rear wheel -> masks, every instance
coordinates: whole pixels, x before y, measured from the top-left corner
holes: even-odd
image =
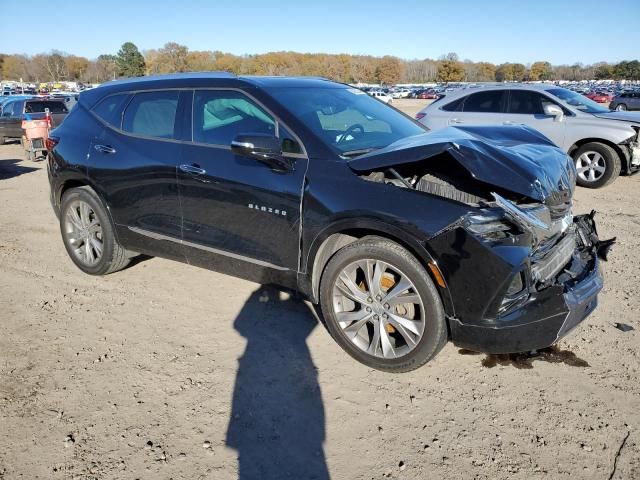
[[[117,241],[110,219],[97,194],[89,187],[72,188],[64,194],[61,205],[60,226],[63,241],[68,254],[77,267],[86,273],[94,275],[103,275],[117,271],[125,267],[130,262],[126,251]]]
[[[627,106],[624,104],[618,104],[615,109],[617,111],[625,111],[627,110]]]
[[[443,307],[436,288],[423,266],[406,250],[394,242],[378,237],[366,237],[344,247],[334,255],[327,265],[322,276],[320,293],[321,307],[328,329],[338,344],[351,356],[369,367],[388,372],[407,372],[422,366],[437,354],[447,341],[447,331]]]
[[[591,142],[584,145],[576,150],[573,155],[577,172],[577,181],[578,185],[589,188],[598,188],[602,187],[616,179],[619,175],[621,170],[621,164],[619,156],[613,148],[607,145],[595,142]]]

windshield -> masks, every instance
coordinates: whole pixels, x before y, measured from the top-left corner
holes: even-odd
[[[601,113],[608,112],[608,109],[589,99],[581,94],[562,88],[548,89],[547,91],[568,105],[586,113]]]
[[[360,90],[352,88],[295,88],[269,88],[269,93],[298,118],[319,137],[323,139],[334,151],[345,156],[353,156],[384,147],[400,139],[426,132],[426,130],[394,109],[371,97]]]

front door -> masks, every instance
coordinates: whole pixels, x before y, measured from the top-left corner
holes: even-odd
[[[540,132],[562,149],[565,149],[565,135],[566,121],[571,120],[565,116],[565,121],[559,121],[552,116],[545,114],[544,109],[545,104],[553,104],[562,108],[558,103],[553,101],[545,95],[534,91],[514,89],[510,91],[509,105],[504,118],[506,124],[524,124]]]
[[[298,266],[301,196],[307,165],[307,159],[300,145],[278,120],[255,100],[240,90],[219,89],[215,90],[198,90],[194,92],[192,117],[193,141],[184,145],[178,170],[178,179],[183,217],[183,242],[189,263],[204,264],[211,268],[220,268],[220,261],[242,269],[251,264],[282,271],[295,272]],[[239,134],[269,134],[279,137],[284,151],[296,160],[294,171],[280,173],[255,160],[235,155],[230,148],[231,141]]]

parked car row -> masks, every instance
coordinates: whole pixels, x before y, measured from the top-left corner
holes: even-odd
[[[569,119],[599,118],[627,139],[602,148],[580,145],[586,171],[601,165],[593,153],[623,152],[637,140],[637,132],[625,122],[588,113],[594,102],[576,104],[571,92],[522,89],[492,89],[451,92],[422,112],[421,122],[444,128],[431,132],[421,124],[349,86],[315,78],[238,77],[214,73],[172,75],[113,82],[80,95],[79,103],[51,135],[47,169],[52,203],[68,255],[83,272],[98,276],[123,269],[136,252],[166,257],[266,283],[294,288],[319,305],[333,339],[351,356],[370,367],[395,373],[415,369],[434,357],[448,340],[472,350],[499,353],[525,351],[545,347],[558,341],[593,311],[603,284],[599,263],[612,243],[598,239],[593,215],[571,215],[576,172],[571,159],[547,138],[514,117],[511,125],[495,127],[496,114],[540,118],[542,123],[569,126]]]

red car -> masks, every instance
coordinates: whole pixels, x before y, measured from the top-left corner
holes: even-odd
[[[436,99],[440,96],[432,89],[427,90],[423,91],[417,95],[417,98],[422,99]]]
[[[588,98],[598,103],[610,103],[613,99],[614,95],[606,92],[596,91],[598,92],[591,92],[585,95]]]

